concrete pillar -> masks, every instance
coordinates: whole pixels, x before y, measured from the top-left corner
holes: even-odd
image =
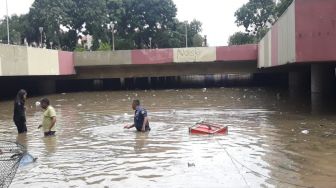
[[[104,82],[102,81],[104,80],[95,79],[97,80],[93,80],[93,87],[95,90],[99,90],[103,89]]]
[[[291,95],[295,95],[309,92],[310,84],[310,76],[309,72],[289,72],[288,79],[289,90],[291,94]]]
[[[43,95],[47,94],[51,94],[56,92],[56,81],[52,79],[43,79],[38,82],[38,90],[39,94],[43,94]]]
[[[332,93],[334,89],[335,75],[335,66],[318,64],[312,64],[311,67],[311,91],[312,93],[325,95],[330,94]]]
[[[151,77],[149,77],[147,78],[148,82],[147,80],[148,88],[150,88],[152,87],[152,81]]]
[[[333,94],[335,93],[335,66],[333,65],[315,64],[311,65],[311,104],[312,112],[313,114],[317,114],[327,112],[332,109],[334,109],[334,104],[333,100],[334,100]]]
[[[125,78],[120,78],[120,85],[121,89],[124,89],[125,87]]]

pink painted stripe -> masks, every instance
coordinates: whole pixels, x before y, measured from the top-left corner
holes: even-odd
[[[279,64],[278,61],[278,24],[276,24],[272,27],[271,36],[272,34],[271,43],[271,65],[273,66],[277,66]]]
[[[216,61],[257,61],[258,57],[258,45],[256,44],[252,44],[248,45],[241,45],[229,46],[217,47],[216,50]]]
[[[295,0],[295,9],[296,15],[295,19],[296,35],[296,48],[297,62],[326,62],[336,61],[336,18],[336,0]]]
[[[150,50],[133,50],[131,51],[132,57],[132,64],[162,64],[173,63],[173,49],[154,49]]]
[[[75,74],[74,63],[73,53],[71,52],[60,51],[58,52],[59,64],[59,74],[62,75],[71,75]]]

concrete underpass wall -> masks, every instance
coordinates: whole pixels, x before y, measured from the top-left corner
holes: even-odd
[[[79,67],[84,66],[96,66],[117,65],[128,65],[132,64],[131,50],[122,50],[120,51],[105,51],[85,52],[74,52],[74,56],[75,66]]]
[[[10,45],[0,44],[0,76],[50,76],[67,75],[71,75],[75,74],[73,55],[73,52],[65,52],[53,50],[44,49],[27,47],[23,46]]]
[[[284,13],[260,42],[258,52],[258,68],[265,68],[277,66],[286,64],[295,63],[296,61],[296,55],[295,24],[295,3],[292,3],[285,13]]]
[[[132,64],[166,64],[173,63],[174,57],[173,53],[173,49],[157,49],[153,50],[133,50],[131,51],[132,57]]]
[[[75,70],[74,57],[73,52],[58,51],[59,70],[59,74],[62,75],[72,75],[76,74]]]
[[[258,53],[258,45],[240,45],[238,46],[208,47],[175,48],[169,49],[155,49],[137,50],[113,51],[79,52],[75,52],[74,55],[75,67],[91,66],[100,66],[123,65],[138,65],[171,64],[195,63],[212,62],[218,62],[222,63],[229,62],[256,62]]]
[[[259,42],[259,54],[258,67],[261,68],[273,67],[286,64],[299,63],[327,63],[336,62],[336,19],[336,0],[295,0],[286,11],[272,27],[263,39]]]
[[[162,49],[131,50],[127,51],[117,51],[113,52],[109,51],[91,52],[74,52],[74,58],[77,74],[76,79],[97,79],[120,78],[149,77],[182,76],[188,75],[215,74],[221,74],[230,73],[234,74],[245,73],[252,73],[257,71],[257,67],[256,63],[257,59],[257,45],[243,45],[239,46],[217,47],[209,47]]]
[[[216,61],[219,62],[224,62],[243,61],[256,61],[258,58],[258,45],[254,44],[250,44],[248,45],[241,45],[227,46],[217,47],[216,50]]]
[[[58,55],[58,51],[54,50],[50,50],[35,48],[28,48],[28,75],[32,76],[35,75],[59,75],[59,66]]]
[[[215,62],[216,60],[216,48],[214,47],[209,47],[201,48],[203,47],[199,47],[195,48],[174,48],[174,63],[185,63],[204,62]]]
[[[336,61],[336,4],[336,0],[296,0],[296,46],[297,62],[309,62],[320,63],[327,62]]]
[[[8,45],[0,44],[0,65],[1,69],[0,76],[18,76],[27,75],[29,74],[28,67],[28,52],[26,47]]]

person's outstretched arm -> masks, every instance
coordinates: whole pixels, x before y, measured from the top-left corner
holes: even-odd
[[[125,129],[129,129],[134,127],[134,124],[130,125],[128,125],[124,126]]]

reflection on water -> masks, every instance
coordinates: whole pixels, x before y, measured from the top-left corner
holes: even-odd
[[[272,179],[278,179],[300,185],[319,187],[336,187],[336,170],[332,164],[336,164],[336,118],[332,113],[315,115],[311,113],[310,99],[293,100],[287,99],[288,94],[264,89],[236,88],[216,89],[110,92],[74,93],[48,96],[57,111],[57,132],[55,137],[44,138],[42,132],[36,128],[42,118],[42,113],[34,104],[37,98],[31,98],[28,102],[28,134],[17,136],[15,127],[12,121],[12,102],[0,102],[0,139],[16,140],[27,147],[29,152],[38,158],[37,162],[19,169],[11,187],[209,187],[296,187]],[[138,133],[133,130],[124,130],[123,126],[133,121],[133,111],[129,108],[132,98],[139,98],[148,110],[152,129],[149,133]],[[229,125],[229,134],[225,136],[196,136],[188,134],[188,127],[200,120],[204,120]],[[230,155],[241,164],[233,164]],[[260,173],[255,174],[241,165]],[[304,129],[310,133],[304,134]]]

